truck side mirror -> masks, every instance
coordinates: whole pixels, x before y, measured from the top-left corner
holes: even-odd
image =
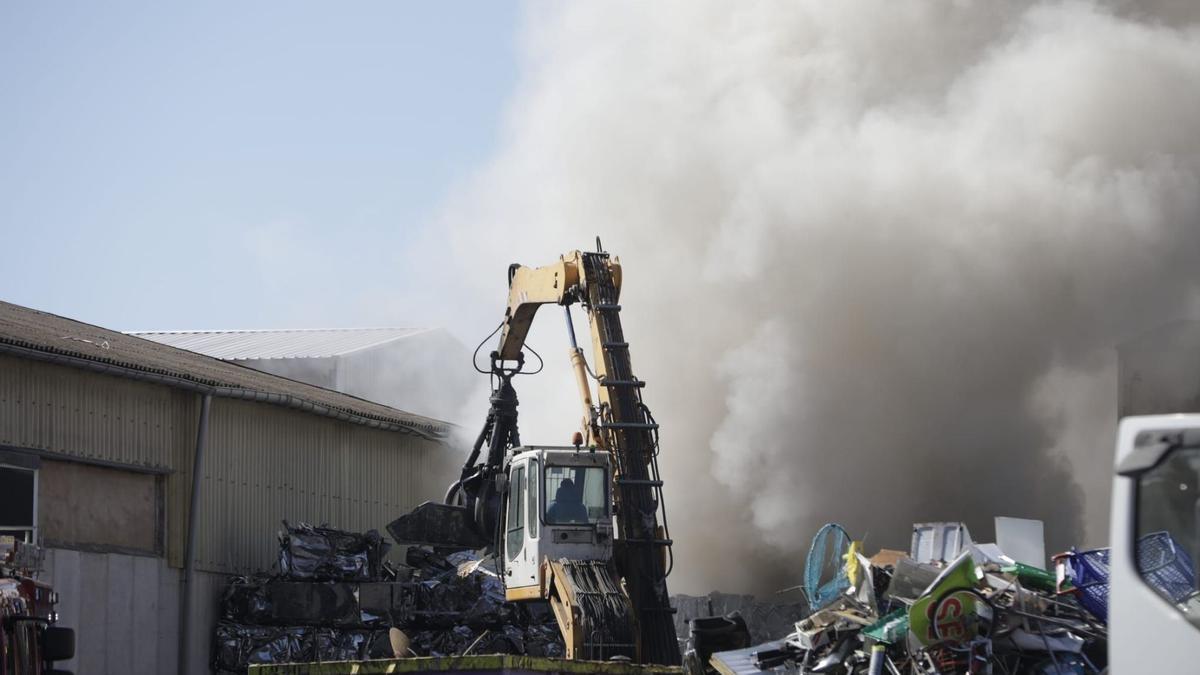
[[[495,489],[498,494],[507,494],[509,485],[508,476],[502,473],[496,475],[494,478]]]

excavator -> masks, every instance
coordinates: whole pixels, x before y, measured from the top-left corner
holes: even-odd
[[[443,503],[427,502],[388,525],[389,534],[400,544],[479,550],[495,556],[508,601],[548,601],[563,635],[567,659],[627,659],[640,663],[678,665],[681,659],[666,582],[673,563],[658,466],[658,425],[641,397],[646,382],[635,378],[620,318],[621,263],[603,250],[598,239],[596,252],[567,252],[555,264],[534,268],[513,263],[508,270],[508,304],[499,331],[499,345],[490,355],[490,411],[457,480],[450,485]],[[525,339],[540,306],[552,304],[563,306],[570,345],[569,356],[583,416],[572,446],[524,446],[520,440],[514,377],[525,372]],[[570,306],[581,305],[588,318],[593,356],[591,368],[576,339]],[[590,377],[597,383],[594,397]]]

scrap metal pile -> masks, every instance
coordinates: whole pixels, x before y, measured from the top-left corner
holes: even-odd
[[[789,602],[780,600],[764,601],[752,595],[712,592],[705,596],[676,595],[671,597],[671,604],[676,610],[674,617],[677,635],[687,637],[691,620],[703,617],[722,616],[736,613],[744,620],[752,642],[762,642],[786,633],[800,620],[808,614],[808,607],[798,596]]]
[[[389,657],[392,653],[388,633],[391,617],[405,612],[404,580],[382,561],[388,546],[376,531],[358,534],[300,524],[294,527],[285,522],[279,537],[279,574],[268,577],[235,578],[228,586],[221,602],[222,617],[216,625],[212,648],[212,668],[218,672],[244,672],[249,664]]]
[[[506,602],[504,588],[489,559],[481,561],[475,552],[463,551],[441,556],[425,548],[409,548],[406,562],[414,569],[412,588],[413,612],[407,620],[394,623],[408,643],[411,655],[432,656],[475,654],[503,654],[561,658],[566,653],[562,638],[549,603],[542,601]]]
[[[293,527],[286,524],[280,535],[279,574],[234,578],[225,591],[213,641],[212,666],[216,672],[245,672],[249,664],[337,661],[461,654],[528,654],[538,656],[560,656],[565,652],[552,613],[546,603],[505,603],[503,587],[493,571],[471,553],[463,552],[443,556],[422,548],[408,548],[405,565],[394,565],[383,560],[389,546],[375,530],[359,534],[301,524]]]
[[[694,631],[684,665],[690,673],[835,673],[851,675],[950,674],[962,673],[1003,675],[1034,674],[1082,675],[1101,672],[1106,666],[1107,549],[1055,555],[1056,572],[1046,571],[1040,522],[998,518],[996,544],[975,544],[963,523],[915,524],[910,552],[884,550],[869,558],[839,525],[827,525],[817,534],[809,556],[804,587],[813,611],[782,639],[752,647],[740,644],[709,646],[699,639],[704,629]],[[1008,543],[1001,539],[1002,526],[1011,534],[1013,523],[1027,534],[1033,524],[1035,537],[1009,536]],[[1175,580],[1194,592],[1195,579]],[[1191,570],[1190,561],[1180,561],[1178,568]]]

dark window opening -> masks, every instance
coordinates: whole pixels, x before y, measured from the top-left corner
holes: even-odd
[[[0,466],[0,536],[10,536],[29,543],[35,543],[36,525],[36,471],[32,470],[7,466]]]
[[[540,512],[538,508],[538,472],[539,463],[535,460],[530,462],[528,478],[528,503],[529,505],[527,510],[529,518],[530,538],[535,540],[538,536],[539,528]]]

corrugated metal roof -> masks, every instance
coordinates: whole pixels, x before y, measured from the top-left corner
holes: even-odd
[[[266,330],[135,331],[128,334],[224,360],[247,360],[333,357],[374,347],[430,331],[432,329],[392,328],[363,328],[359,329],[290,329]]]
[[[263,372],[244,366],[40,311],[0,301],[0,343],[22,349],[65,356],[151,374],[166,376],[198,385],[269,394],[388,424],[436,438],[446,437],[452,426],[446,422],[402,411],[346,394]]]

